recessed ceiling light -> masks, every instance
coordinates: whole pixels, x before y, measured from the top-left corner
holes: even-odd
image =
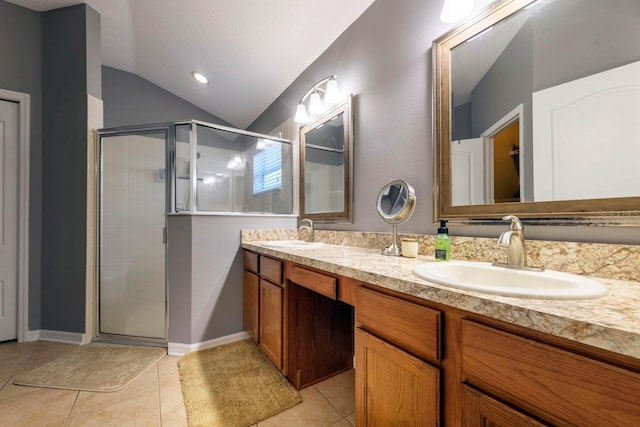
[[[194,71],[191,73],[194,79],[200,83],[204,84],[208,84],[209,81],[208,78],[201,73]]]

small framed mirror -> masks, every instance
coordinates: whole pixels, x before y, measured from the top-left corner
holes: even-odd
[[[393,180],[386,184],[379,193],[376,204],[379,215],[388,223],[392,224],[392,241],[391,245],[382,251],[383,255],[397,256],[401,255],[401,251],[397,243],[397,225],[408,220],[415,208],[416,197],[413,187],[403,180]]]
[[[346,100],[340,103],[318,118],[301,128],[300,133],[300,174],[301,178],[300,195],[300,216],[321,223],[352,223],[352,218],[353,124],[352,116],[353,112],[353,95]]]

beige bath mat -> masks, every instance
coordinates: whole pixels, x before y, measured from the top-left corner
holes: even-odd
[[[19,385],[38,387],[100,392],[112,392],[123,388],[139,375],[163,357],[166,353],[166,348],[142,347],[93,343],[82,346],[63,356],[24,374],[17,374],[12,383]]]
[[[190,353],[182,357],[178,363],[184,399],[187,411],[188,423],[190,427],[206,426],[211,427],[219,426],[224,427],[247,426],[270,417],[301,402],[301,398],[297,392],[251,341],[241,341],[212,349]]]

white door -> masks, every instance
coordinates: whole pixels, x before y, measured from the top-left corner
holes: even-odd
[[[567,200],[638,196],[640,145],[638,138],[640,127],[638,116],[640,109],[640,61],[626,65],[533,93],[533,151],[534,197],[535,201]]]
[[[17,241],[18,219],[18,131],[19,109],[17,103],[0,100],[0,341],[17,339]]]
[[[484,146],[482,138],[474,138],[472,139],[460,140],[452,142],[452,163],[452,206],[484,204]]]

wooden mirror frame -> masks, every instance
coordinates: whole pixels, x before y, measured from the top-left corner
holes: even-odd
[[[342,101],[323,114],[307,124],[300,128],[299,148],[300,152],[300,218],[311,219],[315,222],[320,223],[328,223],[351,224],[353,220],[353,144],[354,137],[353,132],[353,110],[354,96],[350,95],[346,100]],[[344,130],[344,165],[345,171],[344,192],[344,210],[339,212],[305,213],[305,190],[306,186],[305,169],[305,137],[306,133],[316,128],[323,123],[342,113],[343,114]]]
[[[514,214],[530,223],[551,224],[640,225],[640,197],[628,197],[555,201],[533,202],[510,202],[497,204],[452,206],[451,159],[451,133],[452,113],[450,80],[451,72],[451,50],[490,27],[533,2],[535,0],[497,0],[464,22],[438,38],[433,43],[433,112],[434,164],[434,223],[441,219],[462,223],[490,223],[499,219],[506,214]]]

